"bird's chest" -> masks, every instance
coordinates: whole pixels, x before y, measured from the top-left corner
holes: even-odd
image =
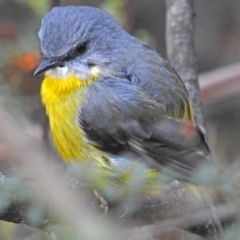
[[[77,159],[85,159],[88,151],[89,146],[87,137],[83,131],[80,126],[80,121],[79,117],[80,113],[80,107],[82,103],[82,98],[77,91],[70,94],[66,97],[60,100],[53,103],[46,104],[46,111],[49,118],[50,126],[55,146],[65,161],[69,161]]]

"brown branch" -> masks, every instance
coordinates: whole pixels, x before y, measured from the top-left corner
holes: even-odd
[[[204,119],[198,82],[197,79],[197,62],[194,47],[193,37],[194,23],[193,19],[194,15],[193,8],[193,0],[166,0],[167,12],[166,40],[167,46],[167,52],[168,58],[171,64],[176,70],[180,76],[183,80],[188,91],[190,99],[192,100],[195,118],[198,125],[205,129]]]

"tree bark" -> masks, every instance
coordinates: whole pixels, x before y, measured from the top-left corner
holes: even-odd
[[[166,35],[167,53],[169,61],[176,70],[184,82],[188,92],[190,99],[192,102],[194,112],[195,120],[199,127],[206,133],[205,129],[205,125],[198,80],[197,67],[197,63],[196,54],[194,48],[194,19],[193,0],[166,0],[167,11],[166,18],[167,18],[166,31]]]

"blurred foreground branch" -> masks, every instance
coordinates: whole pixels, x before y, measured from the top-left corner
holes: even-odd
[[[83,204],[88,201],[80,200],[85,197],[85,194],[81,194],[78,198],[77,191],[71,190],[77,188],[74,183],[70,182],[71,187],[67,186],[63,175],[58,175],[54,165],[51,167],[50,157],[43,148],[40,140],[34,138],[25,132],[23,127],[19,122],[17,123],[8,115],[1,111],[0,116],[1,125],[0,130],[0,137],[2,141],[9,146],[10,150],[11,150],[7,156],[21,166],[21,175],[26,174],[26,177],[31,178],[32,182],[37,182],[37,188],[29,188],[26,190],[27,196],[21,199],[26,199],[30,206],[34,205],[41,206],[40,203],[47,204],[47,210],[50,210],[54,217],[53,221],[59,219],[67,225],[72,227],[77,236],[84,235],[88,239],[112,239],[112,231],[105,232],[106,227],[104,223],[96,220],[91,211],[88,211],[89,208]],[[27,223],[30,222],[26,220],[28,215],[24,216],[29,208],[25,208],[27,202],[23,202],[23,207],[20,202],[19,211],[26,209],[25,213],[19,212],[19,221]],[[6,199],[10,199],[8,202],[14,206],[17,200],[14,195],[11,195]],[[11,186],[5,186],[5,190],[1,196],[8,190],[10,195],[12,189]],[[91,226],[96,224],[96,231],[90,231]],[[6,208],[10,214],[14,209],[8,207]],[[49,220],[43,214],[43,221],[45,222]],[[45,209],[43,208],[42,215]],[[19,117],[18,115],[18,121],[20,121]],[[17,213],[15,208],[15,214]],[[14,222],[14,217],[12,221]]]
[[[174,187],[170,186],[157,196],[147,198],[142,203],[141,207],[132,215],[127,214],[122,217],[109,213],[116,220],[115,224],[120,223],[123,228],[123,222],[128,222],[130,226],[125,227],[126,232],[123,232],[123,236],[119,235],[119,239],[137,239],[141,240],[150,239],[156,239],[153,236],[165,234],[166,229],[180,229],[189,231],[203,235],[211,235],[212,229],[211,223],[212,213],[206,205],[201,200],[191,196],[183,186]],[[15,223],[22,223],[42,229],[46,224],[53,222],[53,204],[59,205],[54,200],[49,198],[49,193],[41,192],[44,202],[42,210],[44,214],[41,222],[34,224],[28,216],[28,208],[34,203],[39,204],[36,197],[41,187],[37,183],[29,182],[22,182],[21,186],[17,185],[12,181],[1,175],[0,188],[8,192],[8,205],[1,211],[0,218],[2,220]],[[214,208],[214,215],[223,222],[231,223],[240,215],[240,203],[238,202],[231,203],[217,204]],[[84,194],[79,201],[79,204],[87,206],[95,201],[94,197],[89,198]],[[96,215],[90,226],[97,224],[99,217]],[[68,209],[70,203],[66,202],[65,208]],[[104,230],[110,231],[106,225]],[[109,220],[107,217],[101,221]],[[79,191],[76,187],[73,191]],[[18,196],[20,195],[24,196],[24,199]],[[81,212],[75,212],[76,216]],[[101,239],[96,237],[90,239]],[[180,192],[185,192],[185,194],[180,194]]]
[[[194,28],[194,21],[193,0],[165,0],[167,8],[167,15],[166,36],[167,50],[168,58],[171,64],[176,70],[184,82],[189,94],[189,96],[193,104],[193,108],[196,122],[205,131],[205,127],[203,111],[201,101],[201,97],[198,82],[197,75],[197,61],[195,52],[194,47],[193,34]]]
[[[144,199],[138,199],[130,200],[130,204],[125,204],[119,208],[110,208],[107,216],[103,218],[99,222],[99,215],[104,213],[99,211],[99,202],[96,206],[96,197],[88,195],[82,188],[78,188],[79,183],[74,183],[70,177],[67,181],[63,174],[59,175],[52,171],[48,157],[40,145],[40,141],[27,134],[18,123],[5,114],[0,112],[0,118],[1,122],[0,131],[0,138],[9,145],[11,151],[9,156],[31,174],[32,182],[25,181],[17,183],[0,175],[0,184],[1,196],[6,196],[5,208],[1,207],[0,219],[17,223],[23,222],[31,226],[43,227],[47,223],[54,221],[50,218],[60,218],[63,222],[67,222],[77,230],[79,236],[84,233],[90,239],[109,239],[119,231],[119,227],[128,228],[131,233],[128,238],[119,234],[119,239],[132,239],[131,234],[137,230],[136,226],[142,226],[151,225],[150,229],[154,230],[150,235],[157,231],[162,231],[167,228],[179,228],[190,231],[197,232],[202,235],[201,231],[211,235],[211,225],[213,213],[212,208],[205,199],[207,198],[214,199],[214,215],[223,222],[232,221],[239,214],[240,204],[232,200],[228,204],[226,199],[231,199],[230,193],[222,190],[220,195],[219,190],[214,191],[214,188],[206,187],[189,187],[177,182],[161,187],[160,195],[147,197]],[[29,208],[35,205],[42,205],[42,221],[38,222],[38,225],[32,223],[28,218]],[[145,239],[141,233],[142,229],[139,229],[139,234],[138,239]],[[126,208],[134,204],[135,212]],[[93,214],[93,204],[95,204],[95,209],[98,214]],[[92,228],[97,229],[95,233],[91,231]],[[202,230],[199,232],[200,225],[203,225]],[[114,231],[112,226],[115,226]]]

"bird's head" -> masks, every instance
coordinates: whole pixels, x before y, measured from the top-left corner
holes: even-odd
[[[101,77],[110,76],[117,72],[127,64],[129,53],[131,42],[134,42],[132,37],[123,30],[116,22],[111,15],[97,8],[82,6],[70,6],[66,7],[54,7],[43,19],[41,28],[39,32],[39,36],[41,43],[42,63],[36,70],[34,74],[35,76],[45,72],[45,74],[63,80],[70,75],[75,77],[81,81],[95,80]]]

